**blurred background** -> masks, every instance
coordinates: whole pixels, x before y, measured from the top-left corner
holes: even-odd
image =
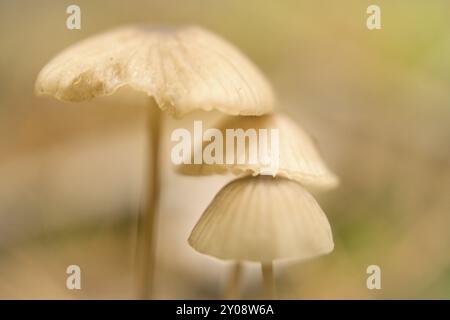
[[[394,299],[450,299],[450,92],[450,4],[447,0],[418,1],[314,1],[292,0],[280,1],[238,0],[118,1],[24,1],[0,0],[0,298],[65,299],[135,298],[134,269],[137,220],[142,194],[145,147],[145,117],[148,100],[144,95],[123,90],[116,95],[83,103],[62,103],[48,97],[38,98],[33,95],[33,86],[38,72],[56,53],[79,40],[120,25],[132,23],[171,25],[197,24],[210,29],[232,42],[251,58],[271,80],[281,101],[279,109],[288,113],[314,136],[328,165],[341,179],[340,188],[316,197],[332,224],[336,247],[330,255],[302,263],[279,263],[275,265],[278,297],[288,299]],[[162,159],[163,185],[159,217],[156,277],[156,298],[186,299],[221,298],[231,265],[196,253],[188,245],[186,240],[193,226],[214,195],[232,176],[184,177],[174,172],[168,160],[170,141],[163,141],[165,152]],[[245,264],[241,294],[243,298],[258,298],[261,291],[259,265]],[[66,290],[66,267],[71,264],[80,265],[82,273],[82,290]],[[369,31],[366,27],[366,9],[371,3],[381,6],[382,30]],[[71,3],[81,6],[82,30],[66,29],[66,9]],[[366,268],[373,264],[380,265],[382,273],[382,290],[368,290]],[[193,119],[206,117],[213,120],[218,114],[193,114],[182,121],[165,118],[165,131],[177,127],[191,127]]]

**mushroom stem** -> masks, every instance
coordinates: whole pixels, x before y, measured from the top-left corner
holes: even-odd
[[[139,221],[139,231],[140,235],[139,239],[140,243],[138,256],[140,254],[140,270],[138,270],[138,294],[141,299],[149,299],[153,297],[154,275],[155,263],[157,212],[159,199],[160,183],[158,168],[159,152],[160,145],[161,117],[162,113],[158,106],[152,105],[149,112],[148,127],[149,134],[148,141],[148,158],[146,162],[148,165],[147,178],[145,207]]]
[[[230,300],[235,300],[239,298],[239,285],[242,267],[240,262],[235,262],[232,267],[226,286],[225,291],[225,299]]]
[[[273,264],[272,262],[264,263],[265,262],[261,263],[263,280],[264,293],[265,299],[273,299],[274,297],[274,285],[273,268]]]

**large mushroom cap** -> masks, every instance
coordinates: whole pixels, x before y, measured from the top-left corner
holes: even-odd
[[[226,186],[219,192],[196,224],[189,238],[189,244],[198,252],[226,260],[242,260],[262,262],[268,262],[278,259],[290,258],[297,259],[307,259],[331,252],[334,247],[330,225],[325,215],[313,197],[297,182],[282,178],[273,178],[269,176],[246,177],[235,180]]]
[[[47,94],[66,101],[80,101],[111,94],[121,87],[127,85],[154,97],[160,108],[178,117],[197,109],[210,110],[215,109],[231,115],[260,115],[270,111],[274,103],[274,97],[271,87],[258,68],[232,45],[210,32],[198,27],[189,27],[177,29],[155,29],[143,26],[127,26],[87,39],[65,50],[44,67],[38,77],[35,89],[37,94]]]
[[[244,129],[242,130],[254,129],[257,131],[260,129],[278,129],[279,135],[278,147],[279,151],[279,162],[277,167],[271,167],[259,162],[254,163],[250,163],[249,158],[249,140],[245,140],[245,148],[243,153],[239,153],[236,147],[234,151],[235,164],[201,164],[181,165],[180,170],[183,174],[198,175],[206,175],[214,173],[221,173],[226,172],[229,168],[235,174],[270,175],[283,177],[297,181],[316,190],[328,190],[338,185],[338,179],[334,173],[328,168],[319,153],[312,138],[298,125],[287,116],[279,113],[256,117],[235,117],[227,119],[218,125],[224,137],[226,136],[225,129]],[[269,154],[272,147],[269,142],[268,147]],[[239,164],[238,159],[241,160]]]

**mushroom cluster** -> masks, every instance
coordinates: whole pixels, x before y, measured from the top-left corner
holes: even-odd
[[[270,84],[255,65],[231,44],[210,32],[198,27],[168,28],[153,28],[139,25],[119,28],[85,40],[65,50],[49,62],[38,75],[35,90],[38,95],[50,95],[64,101],[76,102],[112,94],[125,85],[150,96],[148,122],[149,142],[147,182],[145,206],[140,224],[139,250],[140,254],[139,286],[140,298],[151,297],[152,292],[155,239],[155,221],[160,189],[159,157],[161,133],[161,109],[178,118],[196,110],[216,110],[233,117],[221,124],[221,128],[264,128],[271,127],[280,129],[280,153],[279,166],[269,172],[259,164],[213,165],[195,165],[185,170],[191,174],[202,174],[229,170],[242,176],[226,186],[219,192],[195,226],[189,239],[190,245],[199,252],[222,259],[240,261],[261,261],[268,297],[272,289],[272,260],[284,258],[309,258],[329,252],[334,248],[329,223],[318,205],[305,188],[329,188],[337,185],[337,179],[327,168],[306,133],[285,115],[272,113],[276,100]]]
[[[228,170],[240,176],[220,190],[196,224],[189,238],[189,244],[198,252],[224,260],[261,262],[266,299],[274,297],[273,260],[290,259],[306,260],[331,252],[334,246],[330,225],[325,215],[313,197],[305,188],[318,191],[330,189],[338,185],[338,179],[326,166],[315,147],[311,138],[296,124],[284,114],[271,113],[267,115],[252,117],[235,117],[224,121],[219,127],[223,130],[230,128],[279,128],[279,165],[271,170],[261,163],[223,165],[186,165],[181,172],[192,174],[210,174],[216,172],[221,173]],[[235,150],[235,159],[248,158],[249,144],[246,144],[247,149],[241,151]],[[235,298],[237,294],[236,285],[229,285],[231,292],[227,292],[227,297]],[[231,274],[231,282],[236,283],[237,274]],[[233,273],[238,273],[240,268],[236,267]]]

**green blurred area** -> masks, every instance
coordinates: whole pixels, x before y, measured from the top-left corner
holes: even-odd
[[[216,0],[180,1],[76,1],[82,12],[82,30],[70,31],[65,28],[67,1],[0,1],[0,298],[132,298],[135,224],[139,206],[142,168],[140,143],[144,135],[145,97],[107,98],[79,104],[70,104],[33,96],[33,86],[38,72],[56,53],[79,40],[120,25],[132,23],[171,25],[197,24],[210,29],[232,42],[253,60],[271,80],[280,101],[279,109],[291,115],[314,136],[326,161],[342,180],[339,189],[316,196],[332,225],[336,246],[332,254],[312,261],[277,265],[277,289],[280,298],[450,299],[450,89],[450,1],[376,1],[382,12],[382,30],[370,31],[366,28],[366,8],[374,1],[259,1]],[[200,178],[194,181],[179,177],[166,168],[165,193],[161,213],[157,276],[158,296],[162,298],[220,298],[228,265],[194,253],[185,241],[189,231],[223,181]],[[83,291],[73,293],[65,289],[65,267],[78,262],[86,272]],[[242,290],[243,298],[258,297],[259,285],[257,268],[249,264]],[[366,267],[373,263],[382,268],[382,290],[372,292],[366,288]],[[168,127],[189,124],[166,119]],[[195,184],[190,194],[185,189]]]

